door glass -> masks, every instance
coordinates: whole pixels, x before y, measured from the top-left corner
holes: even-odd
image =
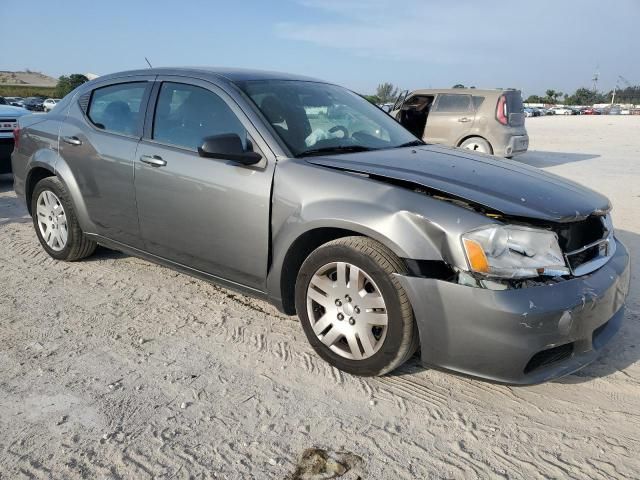
[[[158,141],[195,150],[202,145],[204,137],[225,134],[238,134],[246,148],[246,130],[227,104],[217,95],[206,89],[192,85],[164,82],[161,87],[154,116],[154,122],[152,138]]]
[[[139,124],[141,112],[141,106],[147,82],[136,82],[113,85],[94,90],[89,107],[88,116],[92,123],[97,127],[108,131],[130,135],[134,135]]]
[[[449,94],[444,94],[439,97],[435,111],[438,112],[467,112],[471,111],[471,95]]]
[[[472,96],[474,108],[477,112],[479,110],[484,101],[485,97],[481,96]]]

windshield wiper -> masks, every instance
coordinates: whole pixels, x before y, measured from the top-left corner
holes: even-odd
[[[306,150],[296,155],[296,157],[303,157],[308,156],[328,154],[335,153],[351,153],[369,151],[377,149],[368,147],[361,145],[352,145],[350,146],[340,146],[326,147]]]
[[[399,148],[415,146],[419,146],[426,145],[426,143],[421,140],[415,140],[413,141],[407,142],[402,144],[395,147],[393,148]]]

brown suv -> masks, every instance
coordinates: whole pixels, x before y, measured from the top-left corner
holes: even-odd
[[[520,91],[511,89],[485,90],[459,88],[455,89],[424,89],[401,93],[390,114],[417,136],[428,142],[470,149],[475,151],[509,158],[527,151],[529,140],[524,124],[525,118]]]

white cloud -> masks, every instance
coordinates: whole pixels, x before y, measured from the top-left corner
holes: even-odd
[[[478,53],[486,53],[491,41],[497,40],[500,34],[489,29],[485,29],[483,37],[470,42],[465,30],[471,27],[468,17],[460,16],[458,8],[452,9],[442,1],[430,3],[414,0],[400,4],[389,0],[298,0],[306,7],[330,14],[333,20],[297,23],[287,22],[276,24],[276,32],[280,37],[292,40],[308,42],[325,47],[345,50],[355,55],[388,59],[420,61],[443,64],[460,63],[484,63],[488,58],[478,58]]]

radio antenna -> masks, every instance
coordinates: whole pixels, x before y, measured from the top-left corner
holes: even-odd
[[[146,62],[149,66],[149,68],[153,68],[150,62],[146,56],[144,58]]]

